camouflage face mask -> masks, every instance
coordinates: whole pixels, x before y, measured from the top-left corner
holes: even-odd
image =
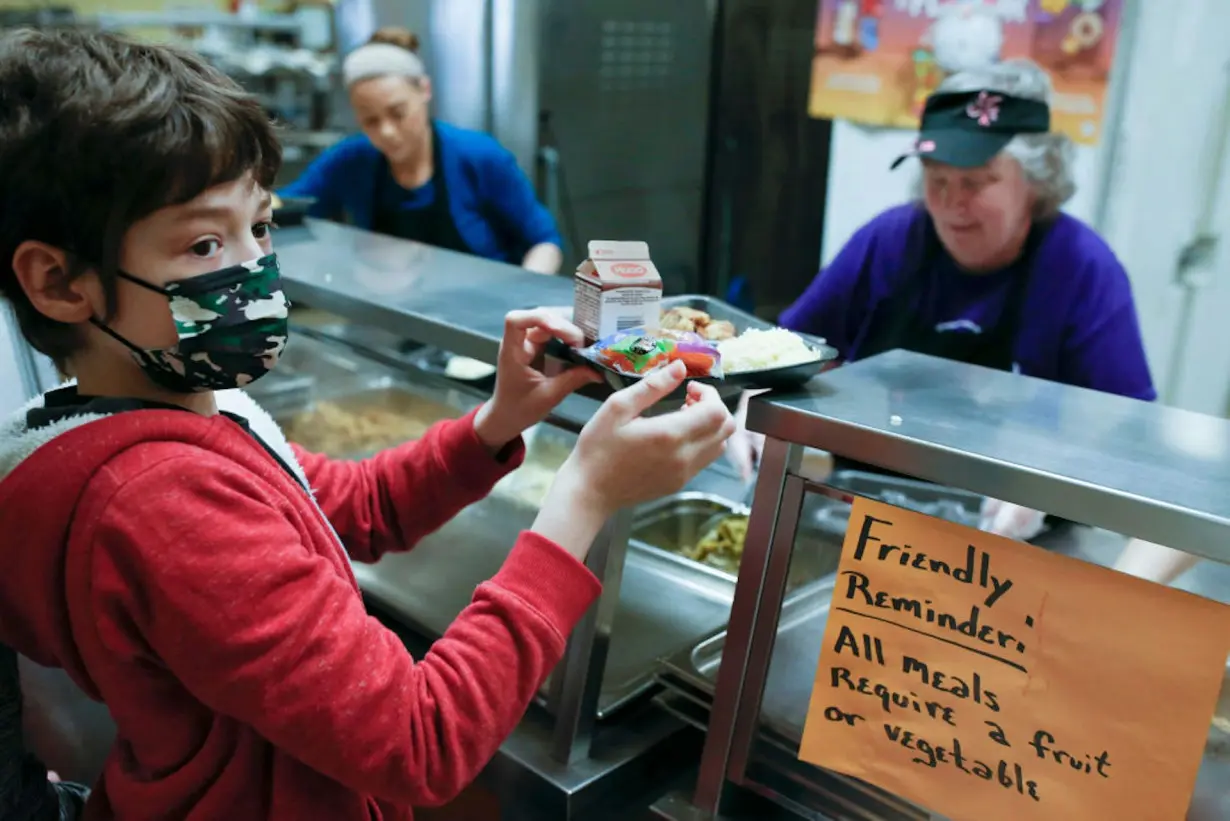
[[[168,284],[161,288],[122,271],[119,276],[142,287],[166,295],[179,337],[176,346],[159,349],[141,349],[98,321],[94,324],[130,349],[149,378],[167,390],[184,393],[231,389],[248,385],[274,368],[287,342],[289,304],[283,292],[276,257],[273,253],[257,260]]]

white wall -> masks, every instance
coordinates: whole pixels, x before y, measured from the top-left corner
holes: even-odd
[[[18,364],[16,344],[18,340],[8,309],[0,302],[0,420],[26,402],[26,387]]]
[[[1230,141],[1218,128],[1230,88],[1230,53],[1226,36],[1230,29],[1230,3],[1225,0],[1175,0],[1141,3],[1128,83],[1130,92],[1117,133],[1114,162],[1107,191],[1108,207],[1103,232],[1130,272],[1154,377],[1167,403],[1206,413],[1225,414],[1230,372],[1230,269],[1230,168],[1222,168],[1220,181],[1212,160]],[[1176,264],[1183,249],[1194,237],[1206,197],[1215,211],[1210,233],[1223,235],[1219,254],[1201,274],[1205,284],[1195,294],[1188,313],[1184,290],[1175,280]]]

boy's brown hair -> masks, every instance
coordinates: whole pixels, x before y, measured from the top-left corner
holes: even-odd
[[[67,252],[70,260],[66,281],[94,270],[100,278],[107,299],[107,320],[114,309],[115,276],[123,238],[133,224],[163,207],[189,201],[207,189],[252,173],[257,183],[270,189],[281,164],[281,149],[270,120],[257,101],[233,81],[190,52],[97,32],[14,30],[0,34],[0,293],[12,303],[22,334],[30,344],[62,366],[78,345],[76,327],[51,320],[33,308],[17,280],[11,263],[18,245],[29,240],[41,241]]]

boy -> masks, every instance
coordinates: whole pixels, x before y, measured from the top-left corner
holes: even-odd
[[[509,314],[492,399],[473,413],[362,463],[337,463],[288,445],[269,417],[237,390],[272,369],[287,340],[287,307],[272,246],[269,191],[281,159],[275,135],[256,101],[193,55],[98,34],[16,31],[0,38],[0,291],[13,304],[23,336],[77,381],[37,399],[0,432],[0,642],[44,666],[63,667],[86,694],[108,704],[118,737],[86,807],[86,817],[184,819],[406,819],[412,806],[444,804],[474,778],[512,728],[564,648],[565,637],[599,591],[581,560],[605,519],[618,509],[676,490],[721,452],[734,424],[714,391],[693,387],[684,409],[645,420],[639,414],[682,382],[680,370],[661,372],[609,400],[586,427],[532,528],[518,537],[505,563],[420,664],[414,663],[394,636],[365,613],[347,558],[366,562],[408,547],[484,494],[523,457],[520,434],[593,374],[572,372],[548,379],[529,365],[550,336],[578,343],[578,329],[543,312]]]

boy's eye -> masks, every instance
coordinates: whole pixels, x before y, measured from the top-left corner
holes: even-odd
[[[263,221],[253,226],[253,235],[256,239],[261,240],[268,238],[278,226],[273,221]]]
[[[215,239],[207,239],[196,242],[190,249],[193,254],[200,257],[209,257],[215,255],[220,249],[220,242]]]

